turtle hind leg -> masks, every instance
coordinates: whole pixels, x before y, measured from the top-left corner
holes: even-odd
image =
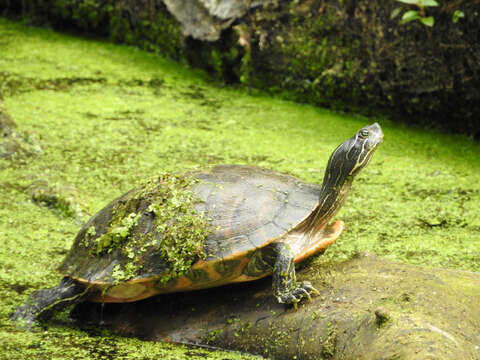
[[[52,316],[54,312],[62,310],[69,306],[82,302],[91,296],[89,288],[77,282],[70,278],[64,277],[58,286],[52,288],[40,290],[32,293],[23,306],[17,308],[9,317],[13,320],[23,321],[27,328],[32,327],[37,320],[47,320]]]
[[[296,308],[298,302],[305,298],[311,299],[311,293],[318,294],[320,293],[308,281],[298,282],[296,280],[294,260],[294,255],[287,243],[278,242],[274,244],[275,248],[275,262],[273,268],[273,285],[274,295],[280,303],[291,304]]]

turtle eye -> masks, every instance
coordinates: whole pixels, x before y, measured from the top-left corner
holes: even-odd
[[[369,136],[369,131],[365,129],[360,130],[360,133],[359,133],[362,138],[365,138]]]

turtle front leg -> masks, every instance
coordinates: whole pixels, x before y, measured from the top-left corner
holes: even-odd
[[[296,308],[298,302],[305,298],[309,299],[311,302],[311,294],[313,293],[318,295],[320,293],[308,281],[298,282],[296,280],[294,261],[294,255],[288,244],[280,242],[272,244],[274,252],[273,279],[273,289],[274,295],[280,303],[291,304]]]
[[[48,320],[54,312],[62,310],[69,306],[82,302],[91,295],[89,290],[86,286],[82,285],[67,277],[65,277],[58,286],[33,292],[29,297],[24,305],[18,308],[9,316],[13,320],[22,321],[27,328],[31,328],[37,320]]]

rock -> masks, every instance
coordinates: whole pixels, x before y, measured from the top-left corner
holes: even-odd
[[[39,152],[40,152],[40,147],[31,139],[26,135],[17,131],[17,125],[13,119],[4,108],[0,98],[0,159],[3,158],[9,160],[15,160],[21,163],[25,161],[25,159]]]
[[[259,0],[255,1],[247,0],[186,0],[182,1],[172,0],[162,0],[168,9],[182,25],[183,33],[186,36],[191,36],[195,39],[209,41],[215,41],[220,39],[220,34],[223,29],[229,28],[232,23],[246,14],[249,9],[257,6],[264,5],[275,2],[271,0]]]
[[[270,278],[259,281],[203,291],[162,296],[146,301],[128,304],[105,304],[104,306],[88,303],[78,306],[72,313],[83,324],[90,322],[101,323],[120,334],[152,340],[211,346],[257,354],[278,359],[424,359],[480,359],[480,274],[471,272],[430,268],[390,262],[367,254],[362,254],[349,261],[331,266],[309,266],[299,272],[299,280],[310,279],[321,293],[310,303],[304,303],[296,310],[277,303],[272,295]]]

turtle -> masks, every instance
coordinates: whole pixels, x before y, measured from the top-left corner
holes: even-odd
[[[111,202],[91,218],[79,231],[59,270],[63,277],[58,286],[33,292],[24,305],[17,308],[11,317],[28,325],[47,320],[56,312],[84,301],[102,302],[133,302],[159,294],[204,289],[239,282],[251,281],[272,275],[273,294],[278,302],[295,306],[318,292],[309,281],[296,281],[295,264],[323,250],[337,239],[345,226],[341,220],[329,223],[343,204],[355,177],[368,163],[383,138],[381,127],[375,123],[362,128],[335,149],[329,158],[322,185],[307,183],[293,176],[257,167],[245,165],[218,165],[206,171],[197,171],[178,175],[161,174],[150,179]]]

